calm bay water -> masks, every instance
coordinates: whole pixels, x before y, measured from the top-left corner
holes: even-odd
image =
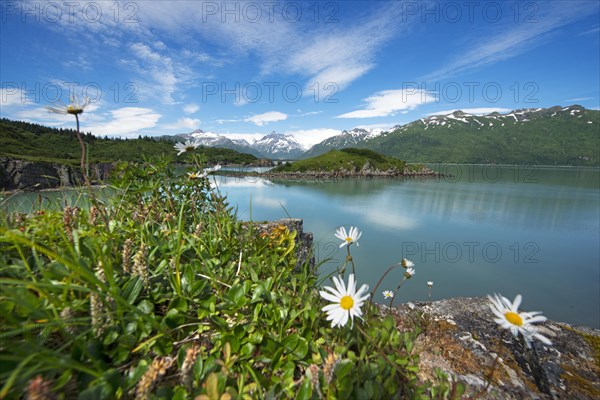
[[[428,299],[427,281],[434,281],[431,299],[464,296],[482,296],[496,292],[512,299],[518,292],[524,296],[523,308],[530,311],[541,310],[551,319],[600,328],[600,170],[587,168],[548,168],[459,165],[432,165],[434,169],[453,176],[442,178],[416,179],[356,179],[331,182],[294,182],[248,178],[214,177],[218,187],[238,209],[239,218],[259,221],[290,217],[303,219],[305,231],[314,233],[318,259],[335,258],[321,266],[320,272],[325,274],[334,271],[346,254],[345,248],[338,252],[339,241],[333,235],[338,226],[357,226],[364,232],[358,247],[352,246],[358,280],[373,287],[386,269],[405,256],[416,263],[416,275],[404,284],[396,301],[403,302]],[[399,269],[390,273],[379,290],[376,300],[382,301],[381,290],[396,288],[404,270]]]
[[[422,179],[356,179],[325,182],[298,182],[219,176],[213,178],[219,189],[237,209],[240,219],[260,221],[290,217],[303,219],[305,232],[314,232],[318,262],[331,258],[321,265],[320,273],[327,274],[335,271],[345,257],[346,249],[338,250],[339,241],[333,235],[338,226],[358,226],[364,233],[358,245],[351,248],[359,283],[368,283],[372,288],[386,269],[406,257],[416,262],[416,275],[403,285],[395,302],[428,300],[427,281],[434,281],[431,300],[453,297],[483,296],[496,292],[512,299],[518,292],[524,296],[523,309],[529,311],[541,310],[550,319],[600,328],[600,170],[596,168],[482,166],[464,165],[432,165],[433,169],[453,175],[449,177]],[[42,192],[16,195],[4,205],[27,208],[34,203],[55,204],[57,199],[78,197],[77,192]],[[388,275],[375,299],[382,302],[381,290],[395,288],[402,278],[403,269],[398,269]]]

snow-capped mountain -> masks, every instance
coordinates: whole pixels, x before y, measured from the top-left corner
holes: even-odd
[[[304,147],[291,136],[277,133],[274,131],[253,143],[252,147],[269,158],[280,159],[298,159],[305,151]]]
[[[303,156],[303,158],[313,157],[324,153],[333,149],[338,149],[346,147],[352,147],[364,142],[367,140],[377,137],[383,133],[383,129],[373,129],[355,128],[349,131],[345,130],[340,134],[329,138],[311,147]]]
[[[491,129],[524,123],[544,118],[550,118],[558,116],[562,117],[567,116],[581,118],[586,109],[578,105],[571,105],[573,106],[563,107],[557,106],[549,108],[539,108],[517,109],[505,114],[501,114],[497,112],[481,115],[477,115],[466,113],[460,110],[444,115],[436,115],[420,119],[404,125],[397,125],[389,132],[400,131],[406,131],[411,128],[420,127],[426,130],[438,127],[453,128],[470,125],[476,126],[478,130]]]
[[[356,146],[366,148],[411,162],[496,163],[513,164],[572,165],[598,165],[599,127],[600,111],[586,109],[576,104],[565,107],[536,108],[518,109],[502,114],[497,112],[481,115],[476,115],[458,111],[442,115],[429,116],[395,128],[375,138],[364,141]]]
[[[177,135],[181,140],[193,139],[199,142],[202,146],[228,148],[241,152],[251,154],[260,158],[283,159],[297,159],[305,152],[305,148],[291,136],[280,134],[273,132],[252,143],[242,139],[231,139],[219,134],[206,132],[199,129],[190,133]]]
[[[230,139],[220,134],[205,132],[200,129],[198,129],[190,133],[176,135],[184,140],[193,139],[199,142],[202,146],[211,147],[228,148],[239,152],[251,154],[257,157],[262,158],[266,156],[258,151],[249,143],[245,140],[241,139]]]
[[[221,135],[198,130],[191,133],[177,136],[182,140],[194,138],[206,146],[223,147],[254,155],[260,158],[283,159],[295,159],[317,156],[330,150],[351,147],[365,148],[413,162],[435,162],[510,163],[580,165],[597,165],[599,111],[586,109],[578,105],[563,107],[517,109],[504,114],[496,112],[483,115],[467,113],[459,110],[441,115],[428,116],[403,125],[398,125],[387,131],[356,128],[329,138],[313,146],[307,152],[293,137],[273,132],[252,143],[242,140],[233,140]]]

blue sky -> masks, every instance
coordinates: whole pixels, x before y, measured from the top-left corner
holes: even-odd
[[[274,131],[291,135],[307,146],[346,129],[357,127],[387,128],[430,115],[460,109],[475,113],[576,104],[598,109],[600,102],[600,3],[596,1],[323,1],[319,2],[279,1],[224,2],[220,1],[4,1],[0,3],[1,32],[0,41],[1,116],[54,126],[73,127],[73,118],[49,113],[44,107],[60,99],[67,103],[71,89],[93,101],[81,118],[82,129],[100,135],[127,137],[184,133],[198,129],[251,140]]]

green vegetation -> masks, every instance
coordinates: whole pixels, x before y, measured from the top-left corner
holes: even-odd
[[[420,331],[418,323],[402,322],[409,330],[401,332],[393,315],[382,317],[375,306],[367,302],[362,308],[364,320],[355,318],[354,324],[333,328],[321,309],[318,290],[323,283],[309,263],[297,264],[295,232],[281,225],[261,233],[254,224],[239,221],[226,199],[210,189],[207,179],[201,176],[175,176],[167,158],[152,162],[119,164],[113,176],[114,197],[102,202],[90,191],[91,206],[83,210],[66,204],[62,210],[42,210],[29,214],[0,213],[0,398],[51,398],[51,393],[64,398],[95,399],[163,399],[370,398],[428,398],[448,385],[445,374],[432,383],[418,381],[418,358],[413,344]],[[191,173],[201,169],[198,156],[193,154]],[[341,153],[358,158],[356,151]]]
[[[384,154],[401,158],[409,162],[482,163],[522,164],[539,165],[580,165],[599,166],[600,162],[598,155],[600,151],[600,111],[571,107],[582,111],[575,113],[548,108],[547,113],[532,113],[528,121],[516,121],[510,117],[496,120],[483,117],[464,117],[469,123],[457,122],[451,124],[425,126],[422,122],[417,121],[363,143],[362,146]],[[549,117],[555,112],[555,116]]]
[[[400,173],[404,170],[405,162],[396,158],[384,156],[373,151],[365,149],[347,148],[339,150],[332,150],[322,155],[307,159],[301,160],[274,168],[272,172],[280,172],[284,173],[291,172],[341,172],[358,173],[368,162],[371,170],[387,171],[391,169]]]
[[[39,125],[5,119],[0,119],[0,156],[4,156],[23,160],[50,162],[72,165],[78,165],[81,153],[75,130],[50,128]],[[88,133],[82,134],[89,150],[89,163],[124,161],[139,162],[146,158],[165,156],[173,161],[178,161],[172,148],[175,142],[171,140],[159,140],[147,137],[129,140],[119,139],[98,138]],[[199,150],[209,164],[249,164],[257,162],[257,158],[251,155],[237,152],[229,149],[203,147]]]

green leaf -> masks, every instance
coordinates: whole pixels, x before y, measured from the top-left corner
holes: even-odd
[[[141,278],[137,276],[134,276],[127,282],[122,291],[122,297],[124,297],[129,304],[134,304],[143,288],[143,282]]]
[[[335,366],[334,373],[337,379],[342,380],[347,376],[348,376],[352,373],[354,365],[351,360],[345,359],[343,360],[342,360]]]
[[[154,307],[153,303],[148,300],[142,300],[137,306],[137,307],[141,312],[145,314],[149,314],[153,313],[154,309]]]
[[[297,394],[296,399],[297,400],[310,400],[312,396],[312,386],[311,379],[307,376],[305,376],[301,386]]]
[[[184,313],[188,311],[188,304],[186,299],[181,297],[176,296],[171,302],[169,306],[169,310],[172,310],[177,309],[179,312]]]
[[[167,312],[162,322],[164,324],[170,328],[173,329],[180,325],[185,321],[185,317],[184,315],[180,313],[178,309],[172,309]]]
[[[297,345],[293,353],[296,358],[300,360],[305,358],[307,354],[309,349],[309,345],[307,340],[301,337],[300,337]]]
[[[255,303],[261,301],[265,293],[265,290],[263,286],[259,284],[260,285],[257,285],[254,291],[252,296],[251,303]]]
[[[119,337],[119,332],[113,329],[111,329],[105,336],[103,342],[104,345],[107,346],[115,342]]]
[[[283,342],[282,340],[282,345],[287,353],[292,353],[296,347],[298,343],[299,339],[299,335],[296,333],[293,334],[288,336],[284,338]]]

